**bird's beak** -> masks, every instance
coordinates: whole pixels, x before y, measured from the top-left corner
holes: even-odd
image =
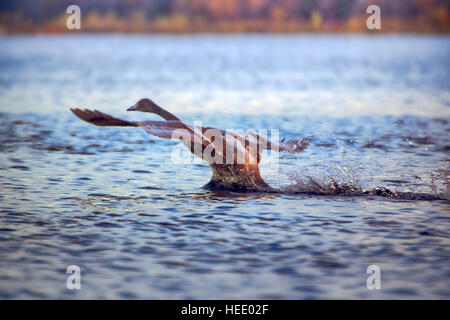
[[[135,111],[136,109],[136,105],[134,105],[130,107],[126,110],[129,111]]]

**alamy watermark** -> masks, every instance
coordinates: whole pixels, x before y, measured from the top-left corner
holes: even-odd
[[[210,164],[258,164],[263,153],[271,158],[274,162],[278,163],[278,153],[280,150],[279,129],[270,129],[270,138],[268,135],[269,131],[266,129],[255,130],[255,129],[242,130],[238,129],[234,130],[222,130],[214,128],[202,128],[202,121],[195,121],[193,127],[179,128],[171,133],[171,140],[181,140],[184,145],[176,145],[172,151],[171,156],[172,162],[177,164],[196,163],[201,163],[203,160]],[[295,147],[293,144],[281,143],[283,147]]]
[[[381,29],[381,10],[379,6],[377,5],[371,5],[367,8],[366,13],[368,14],[372,14],[367,18],[366,23],[366,27],[370,30],[372,30],[377,29],[377,30]]]
[[[66,12],[69,16],[66,21],[66,25],[69,30],[80,30],[81,28],[81,10],[79,6],[77,5],[71,5],[67,7]]]
[[[371,290],[376,289],[381,289],[381,268],[377,265],[369,265],[367,268],[366,273],[371,275],[367,278],[366,283],[367,289]]]
[[[81,270],[79,266],[75,265],[71,265],[67,267],[66,272],[67,274],[71,274],[67,277],[66,284],[67,289],[72,290],[76,289],[79,290],[81,289]]]

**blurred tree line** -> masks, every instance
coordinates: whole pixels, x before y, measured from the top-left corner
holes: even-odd
[[[69,5],[76,4],[82,9],[82,32],[169,32],[176,33],[203,32],[368,32],[365,25],[367,17],[366,8],[372,4],[380,5],[382,18],[382,32],[443,32],[448,33],[450,29],[448,16],[450,7],[450,0],[146,0],[1,0],[0,5],[0,33],[32,33],[36,32],[49,33],[68,32],[65,23],[67,17],[66,9]]]

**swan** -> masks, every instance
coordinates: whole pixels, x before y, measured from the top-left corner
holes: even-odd
[[[129,126],[142,128],[149,134],[162,138],[181,140],[194,155],[206,161],[212,169],[212,176],[210,180],[204,187],[205,189],[238,191],[245,192],[274,192],[275,190],[266,183],[261,176],[258,165],[261,159],[261,150],[285,151],[290,153],[301,152],[308,146],[308,140],[304,139],[276,142],[270,141],[255,133],[247,132],[242,134],[209,127],[196,127],[185,124],[178,118],[149,99],[142,99],[126,111],[137,111],[155,113],[167,121],[129,121],[120,119],[96,110],[71,108],[70,110],[80,119],[96,126]]]

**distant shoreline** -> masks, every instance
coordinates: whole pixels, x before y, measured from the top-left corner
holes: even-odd
[[[298,1],[288,0],[197,0],[110,1],[106,0],[90,1],[86,0],[70,5],[64,1],[43,0],[23,1],[6,0],[0,8],[0,34],[62,34],[80,32],[96,33],[151,34],[199,34],[208,33],[212,34],[265,33],[275,34],[298,33],[326,33],[335,34],[358,33],[377,34],[381,33],[450,34],[450,6],[446,0],[421,1],[413,0],[398,1],[364,0],[351,0],[341,1],[319,0]]]
[[[404,20],[386,17],[382,19],[381,29],[369,30],[366,26],[366,17],[354,17],[344,21],[313,22],[306,20],[276,21],[270,20],[243,20],[225,21],[213,23],[197,23],[188,19],[180,21],[176,20],[135,23],[131,21],[124,21],[120,20],[112,22],[105,21],[101,18],[81,20],[81,30],[69,30],[66,25],[66,17],[62,15],[59,19],[40,25],[36,25],[29,23],[23,23],[19,20],[0,20],[0,34],[61,34],[96,33],[147,34],[237,34],[243,33],[250,34],[296,34],[300,33],[323,34],[391,34],[450,34],[450,22],[446,21],[439,24],[427,23],[414,19]]]
[[[112,31],[99,31],[95,32],[89,31],[72,31],[70,32],[7,32],[9,33],[0,32],[0,37],[9,36],[71,36],[90,35],[94,36],[99,35],[119,35],[142,36],[148,35],[151,36],[205,36],[209,35],[214,36],[252,35],[271,36],[307,35],[316,36],[324,36],[328,35],[343,36],[424,36],[440,36],[445,37],[450,36],[450,32],[398,32],[394,31],[390,32],[326,32],[328,31],[314,32],[307,31],[301,32],[247,32],[249,31],[241,32],[221,32],[203,31],[186,33],[164,32],[134,32]]]

